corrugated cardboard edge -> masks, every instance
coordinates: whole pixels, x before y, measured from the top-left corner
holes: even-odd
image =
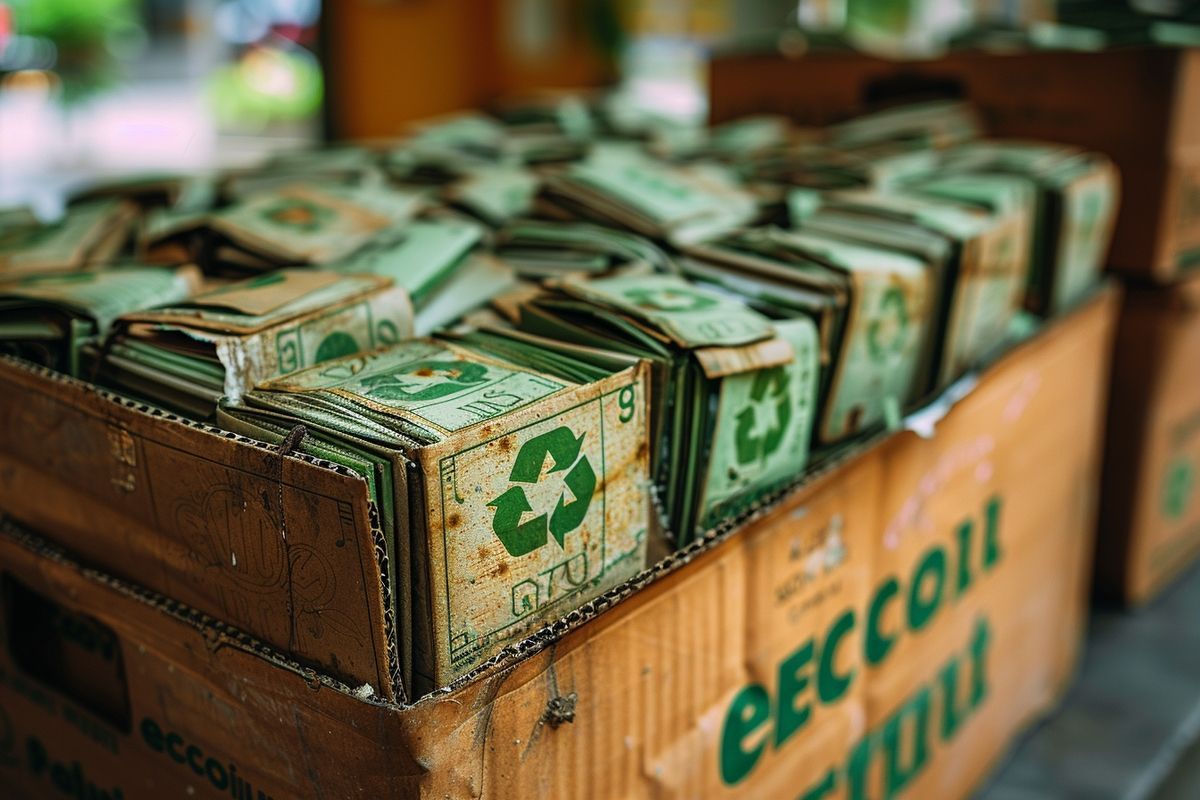
[[[710,643],[735,619],[743,619],[743,611],[721,612],[720,599],[731,591],[735,601],[752,576],[741,567],[751,549],[773,541],[775,549],[760,551],[757,560],[763,565],[793,541],[791,525],[797,524],[820,530],[828,513],[850,511],[874,505],[869,502],[845,506],[846,500],[860,496],[863,490],[886,497],[894,486],[897,495],[880,505],[899,511],[901,496],[909,493],[910,480],[889,481],[888,462],[896,458],[914,479],[928,468],[938,471],[945,460],[927,461],[923,453],[963,453],[959,443],[976,440],[968,433],[1001,409],[1010,409],[1037,387],[1039,370],[1066,368],[1086,354],[1087,393],[1085,427],[1077,424],[1069,427],[1072,444],[1068,460],[1070,476],[1062,470],[1051,473],[1069,482],[1073,502],[1056,493],[1042,495],[1041,512],[1053,512],[1053,519],[1070,522],[1070,528],[1060,528],[1051,551],[1033,551],[1036,561],[1023,560],[1026,568],[1035,565],[1050,593],[1034,592],[1040,598],[1053,600],[1053,615],[1042,615],[1034,626],[1024,626],[1025,614],[1002,612],[1009,630],[1031,628],[1035,641],[1045,646],[1026,648],[1016,663],[1032,665],[1032,684],[1020,677],[1011,715],[1005,709],[1009,703],[993,704],[986,707],[1001,710],[994,736],[983,730],[968,737],[972,744],[956,752],[953,762],[928,773],[915,796],[944,796],[965,795],[1012,742],[1012,736],[1050,708],[1074,671],[1083,622],[1089,538],[1085,535],[1095,520],[1095,481],[1100,443],[1102,394],[1107,362],[1107,335],[1112,329],[1115,293],[1108,292],[1105,303],[1097,299],[1066,321],[1062,336],[1040,336],[1026,343],[982,380],[979,394],[973,396],[962,414],[953,414],[945,420],[945,439],[936,444],[921,442],[915,433],[892,434],[883,444],[847,456],[840,467],[830,467],[782,500],[751,514],[760,518],[756,525],[711,532],[708,543],[693,546],[669,567],[661,565],[642,574],[653,576],[641,592],[629,600],[618,614],[597,614],[588,626],[571,626],[572,635],[552,642],[526,657],[498,665],[494,672],[448,693],[439,693],[408,707],[374,701],[364,706],[352,700],[363,700],[344,685],[320,677],[302,684],[300,678],[282,673],[272,677],[273,652],[247,648],[247,642],[234,638],[220,640],[224,649],[217,659],[204,659],[202,670],[214,669],[213,680],[234,679],[248,669],[260,686],[281,686],[279,697],[291,690],[297,707],[308,707],[313,714],[336,714],[338,719],[350,718],[350,728],[372,737],[368,752],[356,752],[345,761],[340,774],[336,767],[321,773],[336,777],[337,785],[380,794],[450,796],[481,792],[530,796],[577,787],[576,794],[586,797],[606,787],[616,794],[622,777],[647,790],[693,796],[701,785],[715,790],[715,773],[701,767],[717,765],[712,745],[714,714],[727,711],[727,701],[709,693],[690,702],[662,682],[675,669],[689,669],[700,653],[683,620],[708,618],[702,626]],[[828,740],[828,731],[839,729],[837,724],[821,725],[826,739],[809,744],[810,737],[797,737],[789,754],[773,757],[773,767],[759,770],[756,786],[782,788],[785,781],[806,780],[812,767],[807,757],[794,758],[813,748],[840,760],[846,756],[844,746]],[[93,583],[94,573],[83,575],[48,563],[39,569],[35,553],[26,558],[13,559],[18,579],[34,570],[44,573],[48,581],[34,580],[34,588],[56,586],[71,595],[77,585],[80,591],[74,606],[86,612],[86,603],[102,602],[104,587]],[[734,645],[725,652],[710,644],[702,652],[725,665],[719,672],[709,669],[704,684],[721,692],[721,698],[747,680],[763,679],[763,672],[748,672],[741,659],[747,656]],[[150,604],[137,613],[118,612],[112,607],[102,613],[114,620],[132,618],[131,626],[119,628],[136,644],[142,626],[158,613],[153,596],[135,589],[125,595]],[[821,621],[797,620],[793,631],[754,659],[768,658],[758,666],[773,672],[775,659],[795,641],[820,634]],[[1039,414],[1028,415],[1021,436],[1028,437],[1045,412],[1054,410],[1054,419],[1065,420],[1073,415],[1061,376],[1056,378],[1056,406],[1041,405]],[[866,510],[848,529],[860,531],[859,543],[884,533],[883,517]],[[607,713],[620,708],[636,725],[622,741],[620,727],[614,728]],[[636,650],[640,638],[657,656],[646,661],[630,656],[623,644],[627,641]],[[277,714],[272,706],[246,710],[256,720],[273,726]],[[590,781],[606,775],[606,753],[626,771],[611,775],[612,783],[597,784]],[[223,755],[236,740],[223,740],[214,732],[215,739],[200,738],[203,745]],[[948,653],[946,643],[909,641],[908,654],[915,654],[913,646]],[[899,563],[915,567],[922,540],[917,539]],[[769,624],[771,600],[750,612],[752,618]],[[1023,529],[1036,542],[1046,541],[1038,533],[1036,520],[1027,517]],[[989,603],[998,611],[1011,608],[1005,594],[993,594]],[[979,480],[971,460],[951,459],[966,466],[963,480]],[[706,593],[713,602],[682,610],[680,603],[689,602]],[[583,754],[597,760],[582,772],[572,771]],[[207,629],[190,616],[195,635],[211,642]],[[669,722],[660,719],[661,713],[687,710],[688,715]],[[621,701],[621,689],[637,689],[638,702]],[[1023,438],[1009,438],[1008,452],[1021,454]],[[958,510],[941,516],[947,532],[958,516]],[[1039,480],[1023,470],[1022,486],[1030,487]],[[1032,608],[1015,597],[1011,606],[1029,612]],[[637,738],[658,729],[652,745]],[[993,412],[976,415],[977,399]],[[891,571],[872,568],[865,579]],[[867,590],[862,575],[848,578]],[[1053,458],[1057,451],[1041,448],[1041,456]],[[683,651],[678,648],[684,641],[693,641],[691,650]],[[17,547],[6,539],[6,547],[26,552],[28,546]],[[613,676],[603,671],[606,665],[619,667]],[[955,618],[965,622],[974,616],[969,611]],[[313,675],[293,665],[294,675]],[[572,713],[577,700],[582,711],[576,719]],[[355,763],[367,769],[356,779]],[[313,691],[310,701],[305,699],[304,685]],[[950,502],[957,509],[971,514],[961,503]],[[877,716],[892,713],[885,708],[873,713]],[[794,567],[785,567],[777,574],[786,575]],[[948,647],[957,651],[957,637]],[[1008,676],[1026,675],[1009,669]],[[164,634],[147,629],[146,636]],[[697,736],[708,743],[702,750]],[[690,716],[703,710],[703,719]],[[380,764],[379,772],[366,765]],[[860,601],[866,603],[866,593],[860,593]],[[336,750],[321,749],[327,755]]]
[[[832,451],[793,483],[761,499],[741,515],[718,526],[685,547],[639,573],[635,577],[534,632],[451,683],[410,703],[400,696],[393,702],[376,698],[369,701],[378,705],[400,709],[432,704],[484,679],[505,675],[533,656],[552,647],[559,639],[604,614],[629,597],[675,573],[710,552],[786,504],[802,503],[802,497],[818,490],[829,476],[864,452],[901,436],[929,435],[939,420],[969,393],[969,388],[1001,366],[997,361],[1005,361],[1029,349],[1042,346],[1057,328],[1096,305],[1115,303],[1118,292],[1110,282],[1078,305],[1072,313],[1045,323],[1037,335],[1021,343],[976,372],[957,382],[913,417],[925,415],[921,425],[897,432],[878,432],[854,444]],[[164,597],[80,566],[82,571],[120,588],[132,597],[159,606],[195,626],[202,619],[229,633],[229,643],[344,693],[363,699],[345,684],[318,671],[302,665],[245,633],[177,604]],[[108,400],[145,413],[272,452],[270,445],[146,406],[58,374],[10,358],[0,357],[23,371],[73,385],[82,385]],[[381,561],[382,574],[386,575],[386,554],[375,508],[369,508],[377,556]],[[307,464],[358,478],[352,470],[308,455],[291,455]],[[390,614],[386,618],[389,639],[388,647],[394,679],[398,676],[393,621]],[[59,551],[58,560],[75,564]],[[380,587],[386,599],[387,585]]]
[[[938,421],[952,410],[980,380],[984,379],[998,366],[998,362],[1039,345],[1076,314],[1102,303],[1115,303],[1119,292],[1114,283],[1109,282],[1063,317],[1048,321],[1036,335],[993,359],[984,367],[961,378],[923,408],[910,415],[903,430],[896,432],[881,431],[851,445],[831,451],[811,470],[789,485],[763,498],[741,515],[726,521],[682,549],[656,563],[629,581],[575,610],[516,644],[505,648],[494,657],[447,686],[420,699],[417,704],[450,693],[482,677],[501,672],[550,646],[568,632],[577,628],[611,608],[625,598],[675,572],[786,504],[800,501],[792,496],[815,492],[829,475],[866,451],[894,438],[908,435],[931,436]]]
[[[0,355],[0,368],[13,371],[19,380],[40,382],[44,387],[62,387],[70,396],[63,401],[81,410],[91,402],[113,404],[137,415],[190,429],[252,447],[281,459],[285,459],[361,482],[363,478],[351,469],[317,457],[297,452],[281,454],[275,446],[247,437],[143,403],[69,376],[10,356]],[[375,556],[382,577],[379,589],[383,604],[382,613],[387,670],[390,686],[374,688],[404,701],[395,627],[395,618],[386,576],[388,567],[387,551],[377,509],[369,503],[366,509]],[[100,416],[109,416],[101,409],[97,409]]]

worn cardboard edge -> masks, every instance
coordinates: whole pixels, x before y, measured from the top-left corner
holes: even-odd
[[[155,407],[72,377],[12,356],[0,355],[0,369],[9,369],[21,378],[40,382],[43,387],[61,387],[71,394],[61,399],[77,408],[83,408],[91,397],[119,406],[136,415],[166,422],[253,447],[282,459],[289,459],[305,464],[307,468],[316,468],[361,482],[366,482],[362,476],[345,466],[300,452],[281,453],[278,447]],[[380,573],[380,593],[383,604],[382,617],[389,686],[376,689],[406,701],[402,680],[394,613],[386,577],[388,565],[386,545],[377,508],[368,502],[367,513],[372,544]],[[101,407],[99,415],[108,416]]]
[[[1104,395],[1094,426],[1091,447],[1089,480],[1096,493],[1090,504],[1089,522],[1085,529],[1090,535],[1081,546],[1085,552],[1079,587],[1083,611],[1081,625],[1070,633],[1074,641],[1064,670],[1047,703],[1027,711],[1018,733],[1002,747],[988,768],[981,773],[971,788],[971,796],[982,792],[994,784],[995,778],[1007,768],[1025,739],[1057,712],[1059,704],[1071,690],[1083,666],[1090,624],[1089,603],[1092,597],[1098,542],[1095,533],[1102,522],[1105,472],[1108,453],[1108,412],[1111,405],[1111,386],[1117,370],[1110,356],[1103,368],[1098,386]],[[1113,353],[1120,323],[1121,307],[1127,294],[1123,284],[1110,277],[1104,283],[1103,295],[1113,307],[1102,345],[1098,349],[1109,356]],[[1070,316],[1100,301],[1096,296],[1077,302],[1065,316]],[[1064,317],[1052,319],[1051,324],[1059,324]]]
[[[374,503],[368,503],[368,514],[375,555],[380,571],[380,587],[383,609],[386,655],[391,690],[400,701],[407,701],[407,689],[402,678],[395,614],[391,594],[391,588],[387,577],[389,573],[389,562],[386,543],[379,519],[378,510]]]
[[[80,570],[83,574],[134,599],[149,604],[199,630],[214,629],[231,645],[333,690],[372,704],[399,710],[432,703],[480,679],[511,670],[522,661],[550,647],[563,636],[602,615],[628,597],[674,573],[802,495],[814,491],[842,465],[875,448],[900,437],[925,435],[908,428],[892,432],[882,431],[829,455],[792,483],[759,500],[740,515],[713,528],[687,546],[657,562],[629,580],[528,635],[449,684],[410,702],[398,696],[395,701],[363,696],[343,682],[298,662],[242,631],[153,592],[129,584],[75,562],[61,550],[0,517],[0,534],[12,536],[28,549]],[[1027,350],[1043,346],[1056,329],[1096,306],[1116,301],[1119,291],[1110,280],[1064,315],[1045,322],[1038,332],[952,385],[925,407],[940,406],[939,419],[949,413],[968,392],[964,392]],[[272,451],[268,444],[179,417],[9,357],[0,357],[27,372],[48,373],[53,379],[89,387],[106,398],[157,417],[172,418],[193,427]],[[355,476],[353,471],[307,455],[301,460]],[[376,511],[371,503],[370,516],[377,543],[383,545]],[[390,632],[389,657],[394,654],[395,633]]]
[[[425,696],[420,702],[450,693],[484,676],[513,667],[516,663],[545,649],[567,633],[601,614],[629,595],[673,573],[793,500],[793,496],[813,491],[831,474],[844,464],[877,447],[904,436],[931,436],[939,420],[947,415],[975,386],[1001,367],[1006,362],[1029,349],[1043,345],[1056,329],[1095,306],[1116,301],[1120,293],[1115,281],[1108,280],[1064,315],[1045,321],[1035,334],[993,358],[980,369],[969,372],[908,417],[910,421],[932,408],[936,411],[917,426],[905,427],[898,431],[880,431],[861,441],[832,453],[793,482],[756,502],[742,514],[710,530],[684,548],[668,556],[628,581],[503,650],[494,657],[450,684]]]
[[[221,621],[162,595],[140,587],[89,567],[71,558],[65,550],[33,533],[7,517],[0,517],[0,536],[5,536],[38,558],[51,562],[59,567],[75,571],[86,579],[136,602],[144,604],[201,633],[211,648],[230,647],[260,658],[274,666],[300,676],[311,686],[324,686],[373,705],[386,707],[395,705],[375,695],[363,693],[335,678],[294,660],[238,629]]]
[[[225,439],[253,446],[258,449],[279,455],[278,447],[228,431],[201,421],[197,421],[111,391],[104,388],[16,357],[7,355],[0,355],[0,363],[20,374],[51,384],[62,386],[80,397],[91,395],[123,407],[138,414],[183,426]],[[363,480],[360,475],[347,467],[313,456],[298,452],[287,453],[286,457],[357,480]],[[79,402],[73,397],[70,402],[78,407]]]

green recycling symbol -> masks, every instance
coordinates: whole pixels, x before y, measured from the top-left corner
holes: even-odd
[[[320,343],[317,350],[314,363],[319,363],[359,352],[360,348],[356,339],[350,334],[344,331],[335,331],[328,334]]]
[[[395,372],[367,377],[361,382],[368,396],[392,402],[418,402],[439,399],[476,386],[487,379],[488,369],[482,364],[469,361],[435,360],[421,360],[407,365]]]
[[[736,414],[737,424],[735,434],[736,456],[739,464],[748,464],[758,459],[764,461],[781,446],[792,412],[790,394],[788,390],[788,372],[782,365],[760,371],[755,376],[750,395],[750,403]],[[773,424],[765,424],[768,415],[773,416]]]
[[[334,212],[329,208],[305,199],[291,198],[280,201],[261,212],[263,217],[271,222],[306,232],[311,232],[319,229],[334,216]]]
[[[867,343],[870,356],[874,361],[883,361],[889,356],[899,354],[903,348],[909,321],[908,312],[904,297],[900,289],[891,285],[885,292],[880,302],[879,313],[869,324],[867,334]]]
[[[1164,486],[1163,503],[1163,511],[1166,518],[1172,520],[1176,520],[1182,517],[1187,509],[1195,484],[1195,471],[1192,463],[1187,458],[1180,458],[1168,470]]]
[[[717,305],[717,300],[689,289],[673,288],[634,288],[625,291],[623,296],[640,307],[667,312],[687,312],[707,309]]]
[[[509,476],[512,486],[487,504],[495,510],[492,528],[511,557],[523,556],[546,545],[548,532],[563,548],[566,535],[581,525],[587,513],[597,481],[594,471],[586,455],[580,452],[586,433],[576,437],[567,426],[562,426],[527,440],[518,453]],[[522,523],[521,518],[527,512],[533,510],[522,484],[534,485],[542,478],[542,468],[548,455],[554,464],[546,473],[546,477],[565,472],[561,482],[574,498],[568,502],[565,490],[560,492],[554,509],[548,516],[545,512]]]

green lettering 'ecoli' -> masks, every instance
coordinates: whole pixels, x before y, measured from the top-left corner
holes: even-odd
[[[915,632],[921,630],[932,620],[941,604],[946,578],[946,552],[938,545],[929,550],[921,560],[913,576],[909,591],[908,620],[910,629]],[[931,577],[933,582],[932,591],[927,591],[923,588]]]
[[[853,610],[848,610],[838,617],[828,631],[820,658],[817,683],[818,695],[821,702],[827,704],[835,702],[845,694],[854,678],[855,671],[852,667],[843,674],[836,674],[836,663],[838,646],[844,637],[855,627],[855,614]]]
[[[735,697],[726,715],[721,737],[720,760],[721,779],[728,785],[733,785],[744,779],[754,766],[766,746],[765,737],[755,745],[746,750],[746,739],[768,721],[770,716],[770,698],[766,689],[760,684],[750,684],[742,688]]]

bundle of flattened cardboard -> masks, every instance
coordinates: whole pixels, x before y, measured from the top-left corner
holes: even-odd
[[[1093,44],[1083,50],[1069,45],[1046,26],[1019,47],[1011,39],[1002,50],[980,47],[954,50],[936,59],[899,63],[833,51],[800,59],[730,55],[713,63],[711,104],[715,118],[734,117],[747,107],[787,109],[816,124],[860,106],[864,98],[897,92],[940,91],[951,85],[978,108],[996,135],[1051,140],[1106,153],[1121,171],[1123,200],[1113,233],[1107,268],[1127,280],[1114,359],[1104,481],[1095,573],[1097,593],[1134,604],[1147,601],[1200,556],[1200,398],[1194,364],[1200,356],[1200,318],[1195,313],[1200,257],[1200,108],[1193,99],[1200,93],[1200,55],[1195,14],[1142,14],[1115,4],[1080,3],[1072,10],[1063,5],[1058,33],[1087,36]]]
[[[334,464],[364,479],[380,534],[378,543],[402,697],[414,698],[464,675],[504,647],[634,576],[653,558],[727,525],[863,437],[896,425],[908,412],[1084,296],[1096,285],[1119,197],[1115,171],[1104,156],[1062,146],[982,138],[971,110],[953,103],[905,107],[814,133],[773,118],[750,118],[681,138],[661,129],[623,130],[599,109],[578,103],[530,106],[508,122],[478,113],[429,121],[393,145],[286,153],[252,171],[138,181],[90,189],[51,225],[18,210],[0,215],[0,350],[195,421]]]

